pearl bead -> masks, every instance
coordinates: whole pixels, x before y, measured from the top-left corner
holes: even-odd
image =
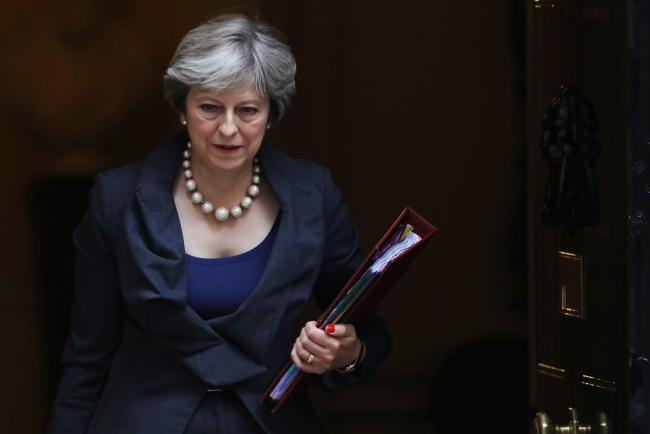
[[[213,211],[214,207],[212,203],[208,201],[207,201],[202,204],[201,208],[204,213],[207,214],[211,213]]]
[[[185,178],[185,186],[190,194],[190,198],[193,203],[201,206],[201,211],[206,214],[213,214],[216,220],[222,222],[227,221],[229,217],[238,218],[242,216],[245,209],[251,208],[254,198],[259,195],[260,191],[261,175],[261,168],[258,163],[259,161],[256,156],[253,161],[253,170],[252,183],[247,190],[247,195],[241,199],[240,205],[236,205],[229,209],[222,206],[216,208],[211,202],[205,201],[203,195],[197,190],[198,186],[194,179],[190,161],[192,144],[188,140],[186,150],[182,152],[183,158],[182,165]]]
[[[241,201],[241,205],[242,207],[247,209],[248,208],[252,205],[252,201],[251,197],[247,196],[244,196]]]
[[[256,185],[252,185],[248,187],[248,192],[251,197],[256,197],[259,193],[259,187]]]
[[[237,218],[241,216],[243,212],[242,208],[238,206],[233,206],[230,211],[230,215],[235,218]]]
[[[229,210],[224,207],[218,207],[215,212],[215,218],[219,221],[226,221],[229,215]]]

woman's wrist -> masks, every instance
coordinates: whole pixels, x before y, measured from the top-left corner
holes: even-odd
[[[335,370],[340,373],[347,374],[353,373],[357,370],[359,366],[362,362],[365,356],[365,345],[363,341],[359,339],[360,346],[359,350],[355,359],[346,365],[340,368],[336,368]]]

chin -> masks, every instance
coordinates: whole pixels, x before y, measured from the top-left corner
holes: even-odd
[[[238,158],[240,159],[226,160],[221,160],[213,161],[211,165],[215,170],[228,171],[238,171],[243,169],[250,164],[252,168],[252,159],[249,161],[248,159]]]

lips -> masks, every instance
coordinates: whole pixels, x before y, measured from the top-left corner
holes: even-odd
[[[239,145],[219,144],[214,144],[213,146],[218,149],[224,151],[234,151],[239,149],[243,147],[244,146]]]

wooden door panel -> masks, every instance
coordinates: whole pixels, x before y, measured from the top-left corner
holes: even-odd
[[[529,59],[528,85],[529,91],[529,151],[529,193],[533,200],[529,208],[529,215],[532,225],[532,237],[529,241],[531,246],[535,246],[530,255],[530,260],[534,263],[531,281],[535,288],[531,293],[535,308],[531,313],[533,328],[538,334],[532,356],[536,376],[531,388],[535,396],[568,396],[570,392],[567,381],[571,371],[568,366],[567,335],[562,323],[556,321],[558,305],[555,291],[537,289],[555,287],[556,265],[554,261],[549,261],[545,252],[557,251],[559,247],[556,230],[539,224],[540,198],[544,197],[548,171],[537,146],[541,132],[541,117],[562,84],[566,83],[568,73],[566,67],[570,49],[568,45],[568,2],[549,3],[542,1],[535,1],[528,7],[529,37],[528,47]],[[547,411],[554,415],[564,411],[565,405],[559,399],[548,403]]]
[[[529,102],[529,115],[535,121],[529,121],[529,143],[536,143],[541,134],[539,119],[561,84],[565,82],[566,74],[563,70],[568,55],[567,38],[567,2],[561,2],[552,7],[544,2],[533,2],[533,7],[528,9],[529,33],[529,69]],[[565,343],[561,340],[564,335],[556,322],[551,320],[555,315],[555,306],[553,295],[547,291],[536,291],[534,295],[536,310],[534,314],[536,330],[544,330],[544,336],[558,336],[560,339],[538,339],[536,343],[535,369],[539,374],[540,381],[536,385],[540,394],[566,394],[567,357],[563,350]],[[556,249],[556,240],[555,231],[551,228],[534,226],[533,244],[537,247],[531,256],[535,262],[536,275],[547,276],[555,276],[554,264],[545,260],[544,255],[535,256],[536,250],[551,251]],[[533,163],[528,165],[531,176],[534,202],[533,209],[539,210],[536,198],[543,197],[548,173],[546,166],[537,162],[540,156],[533,144],[529,150],[529,158]],[[534,282],[541,287],[548,287],[550,282]],[[543,80],[535,79],[542,75],[546,78]],[[536,214],[532,220],[538,220]]]
[[[527,119],[529,202],[529,277],[531,301],[531,363],[535,372],[531,377],[531,399],[533,406],[548,413],[554,422],[566,424],[568,417],[568,407],[576,407],[583,423],[592,422],[595,412],[602,411],[616,419],[621,371],[620,355],[625,351],[624,234],[623,208],[624,161],[623,130],[621,120],[623,77],[620,37],[622,28],[620,2],[567,0],[563,1],[530,0],[528,4],[528,112]],[[548,226],[541,220],[548,170],[539,146],[542,131],[541,119],[562,85],[577,85],[590,101],[600,122],[599,129],[603,145],[594,170],[602,216],[598,225],[578,229],[573,232],[562,226]],[[562,286],[567,272],[560,269],[561,251],[582,259],[582,295],[579,312],[561,309],[563,297]]]

